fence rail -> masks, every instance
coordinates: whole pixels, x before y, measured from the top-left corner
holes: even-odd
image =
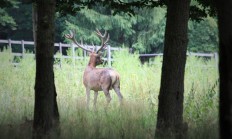
[[[73,59],[74,61],[77,59],[84,59],[87,55],[87,53],[84,49],[83,53],[83,57],[82,57],[75,55],[75,48],[77,48],[78,47],[72,44],[59,43],[55,43],[54,46],[57,47],[58,47],[58,51],[59,51],[61,55],[59,55],[55,54],[54,57],[60,59],[60,64],[62,63],[62,59]],[[0,44],[7,44],[9,48],[12,48],[12,45],[21,45],[22,53],[18,53],[14,52],[11,53],[15,56],[19,56],[30,55],[32,54],[26,54],[25,51],[25,45],[29,46],[30,47],[34,47],[34,42],[32,41],[28,41],[20,40],[22,41],[7,39],[9,40],[1,40],[0,38]],[[198,53],[188,52],[187,54],[188,56],[192,56],[205,57],[214,58],[216,62],[216,68],[218,65],[218,53]],[[112,47],[109,45],[107,45],[107,56],[104,58],[103,59],[108,62],[108,66],[111,66],[111,62],[113,61],[111,54],[111,51],[118,51],[122,48]],[[155,54],[139,54],[140,59],[144,59],[152,57],[161,56],[164,54],[162,53],[159,53]],[[69,56],[62,54],[63,47],[64,48],[71,48],[71,56]],[[90,49],[97,49],[90,45],[85,45],[85,47],[87,47]],[[100,46],[96,46],[98,50],[100,47]]]
[[[59,58],[61,59],[60,62],[62,62],[62,59],[73,59],[75,61],[77,59],[84,59],[87,55],[87,53],[84,49],[83,52],[83,57],[82,57],[75,55],[75,48],[79,48],[78,47],[71,43],[72,44],[59,43],[55,43],[54,46],[59,48],[60,55],[55,54],[54,56],[55,58]],[[15,56],[20,56],[29,55],[25,53],[25,45],[28,45],[30,47],[34,47],[34,42],[30,41],[28,41],[20,40],[22,41],[14,40],[8,39],[10,40],[0,40],[0,43],[7,44],[10,49],[12,50],[12,45],[21,45],[21,47],[22,53],[11,52]],[[116,48],[112,47],[109,45],[107,45],[107,57],[103,58],[103,59],[107,61],[108,65],[111,66],[111,62],[113,61],[111,54],[111,51],[115,51],[120,50],[120,48]],[[62,52],[63,50],[63,48],[71,48],[71,56],[64,55]],[[100,47],[101,46],[96,46],[96,48],[94,46],[88,45],[83,45],[86,47],[93,50],[93,49],[99,49]]]
[[[216,56],[214,55],[218,53],[199,53],[188,52],[187,55],[191,56],[189,55],[194,56],[208,57],[214,57]],[[164,54],[162,53],[158,53],[156,54],[140,54],[141,57],[150,57],[161,56]]]

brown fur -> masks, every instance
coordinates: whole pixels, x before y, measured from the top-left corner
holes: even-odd
[[[85,69],[83,77],[83,82],[86,88],[87,102],[87,107],[89,107],[90,91],[91,90],[92,90],[96,93],[94,94],[97,95],[98,91],[102,91],[104,92],[108,103],[110,102],[111,98],[110,93],[109,95],[109,90],[114,89],[118,96],[121,103],[123,97],[122,96],[120,90],[120,77],[118,73],[114,69],[108,68],[96,68],[97,65],[102,64],[102,60],[100,56],[100,54],[95,54],[97,53],[93,52],[91,53],[90,54],[90,58],[89,63]],[[97,96],[94,97],[94,107],[96,107],[96,102]]]

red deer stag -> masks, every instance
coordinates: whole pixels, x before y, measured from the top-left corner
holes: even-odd
[[[65,37],[70,40],[79,47],[84,50],[89,52],[89,56],[90,56],[89,62],[86,68],[85,69],[83,77],[83,85],[84,83],[86,89],[86,93],[87,109],[89,109],[90,95],[90,90],[94,90],[94,103],[93,105],[96,110],[96,105],[98,93],[98,91],[103,91],[105,95],[107,101],[107,105],[111,102],[111,97],[109,91],[113,88],[117,95],[119,99],[120,105],[122,102],[123,97],[120,91],[120,77],[118,73],[114,70],[110,68],[96,68],[96,66],[102,64],[103,62],[102,58],[101,57],[101,53],[98,53],[103,49],[105,49],[106,45],[109,40],[109,34],[105,31],[104,36],[99,30],[95,30],[97,35],[101,40],[101,47],[96,52],[93,50],[88,49],[84,47],[82,40],[81,39],[81,43],[77,43],[74,33],[70,30],[70,34],[66,34]]]

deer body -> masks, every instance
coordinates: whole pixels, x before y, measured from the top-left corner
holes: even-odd
[[[120,102],[120,104],[123,98],[120,91],[120,77],[118,73],[114,70],[110,68],[96,68],[96,66],[102,63],[101,59],[99,54],[91,53],[90,55],[90,59],[89,63],[84,72],[83,79],[83,84],[85,85],[86,91],[87,108],[89,109],[90,95],[90,90],[93,90],[94,92],[94,107],[96,110],[96,105],[98,93],[98,91],[103,91],[106,97],[107,102],[107,106],[109,104],[111,100],[111,96],[110,95],[109,90],[114,89],[116,93],[118,96]]]
[[[84,72],[83,81],[83,82],[86,88],[89,88],[90,90],[97,91],[103,91],[105,89],[111,90],[112,89],[114,85],[120,85],[119,76],[119,74],[117,72],[112,69],[108,68],[93,68],[88,66],[88,68],[87,66]]]
[[[97,35],[100,36],[102,42],[101,47],[97,52],[95,52],[85,48],[82,43],[80,44],[77,42],[75,38],[73,33],[67,34],[66,37],[67,38],[71,40],[79,47],[89,52],[90,52],[90,59],[88,64],[86,68],[85,69],[83,76],[83,83],[86,89],[86,93],[87,109],[89,109],[90,95],[90,90],[94,90],[94,107],[96,110],[96,105],[98,93],[98,91],[103,91],[106,97],[107,102],[107,106],[110,103],[111,99],[111,97],[109,92],[111,89],[115,89],[114,90],[118,96],[120,103],[122,102],[123,97],[120,91],[120,77],[118,73],[113,69],[109,68],[96,68],[96,66],[102,64],[103,60],[101,59],[101,55],[99,51],[104,48],[106,44],[109,39],[109,35],[108,35],[106,40],[104,41],[106,35],[106,31],[104,35],[102,35],[97,29]]]

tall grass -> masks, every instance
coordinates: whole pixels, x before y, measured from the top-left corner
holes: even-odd
[[[144,138],[148,139],[154,137],[157,114],[158,98],[162,61],[162,57],[157,57],[152,60],[153,65],[148,63],[143,65],[139,62],[138,55],[132,55],[125,51],[114,53],[114,61],[112,67],[120,73],[121,79],[121,90],[125,101],[123,107],[119,107],[117,95],[111,90],[112,101],[106,112],[104,108],[106,102],[104,93],[99,93],[97,105],[97,111],[94,111],[91,106],[90,111],[85,110],[85,90],[82,81],[82,74],[88,59],[76,61],[74,65],[72,60],[62,61],[62,67],[54,65],[56,87],[58,95],[57,97],[60,115],[61,129],[60,139],[82,138],[88,139],[109,138],[115,139],[122,138],[127,139],[131,138],[136,139]],[[0,138],[31,138],[31,126],[25,129],[25,119],[33,119],[34,94],[35,62],[33,57],[24,57],[16,67],[10,62],[13,58],[8,51],[4,51],[0,56]],[[184,120],[189,124],[189,138],[218,138],[218,82],[218,75],[214,60],[204,60],[201,58],[189,57],[186,64],[185,83]],[[93,94],[91,94],[91,102],[93,102]]]

